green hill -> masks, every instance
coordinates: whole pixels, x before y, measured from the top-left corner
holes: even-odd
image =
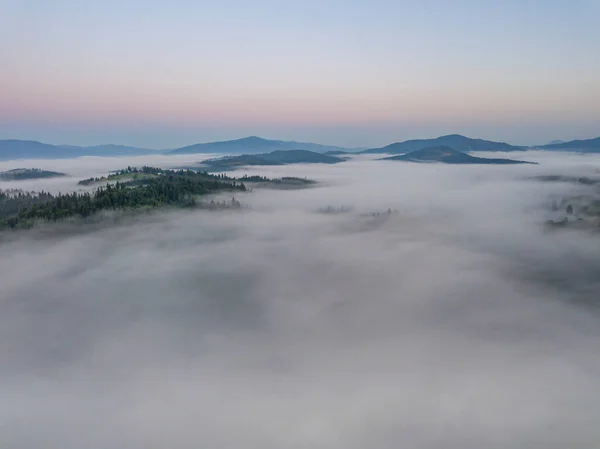
[[[30,192],[19,195],[0,190],[0,228],[27,228],[32,226],[38,221],[57,221],[73,218],[87,218],[103,210],[128,210],[158,208],[163,206],[182,207],[197,206],[196,198],[203,195],[224,192],[245,192],[246,188],[243,182],[222,175],[218,176],[200,172],[167,170],[150,167],[143,167],[129,171],[140,175],[138,179],[101,186],[94,190],[53,195],[47,192],[34,193]],[[239,207],[237,200],[232,206]],[[150,178],[145,175],[155,175]]]
[[[474,139],[456,134],[452,135],[443,136],[433,139],[424,139],[410,140],[391,144],[382,148],[371,149],[360,152],[363,153],[374,153],[403,154],[427,148],[444,146],[460,152],[475,151],[517,151],[524,148],[501,142],[496,142],[479,139]]]
[[[302,142],[274,140],[266,139],[255,136],[251,136],[245,138],[233,140],[204,143],[200,143],[172,150],[167,154],[183,154],[206,153],[253,154],[262,153],[279,150],[304,150],[314,152],[323,153],[327,151],[336,151],[345,149],[339,147]]]
[[[0,160],[27,159],[51,159],[74,158],[84,156],[113,157],[118,156],[136,156],[154,154],[160,154],[160,151],[117,145],[103,145],[87,147],[64,145],[52,145],[34,141],[9,139],[7,140],[0,140]]]
[[[583,140],[573,140],[568,142],[564,142],[554,143],[537,147],[536,148],[545,150],[558,151],[570,151],[586,153],[600,153],[600,137],[596,138]]]
[[[343,155],[352,154],[352,152],[340,150],[332,150],[324,153],[324,154],[334,156],[338,156]]]
[[[202,165],[214,170],[231,170],[241,166],[283,165],[301,163],[317,163],[332,164],[342,162],[345,160],[340,158],[310,151],[304,150],[278,150],[268,153],[254,155],[246,154],[238,156],[230,156],[202,161]]]
[[[514,164],[533,164],[529,162],[515,160],[496,158],[485,158],[475,157],[465,153],[458,151],[446,146],[437,146],[414,151],[403,155],[388,157],[380,160],[404,161],[409,162],[439,162],[449,164],[495,164],[499,165]]]
[[[25,180],[34,179],[38,179],[59,177],[66,176],[64,173],[43,170],[35,168],[31,169],[21,168],[17,168],[19,169],[14,169],[3,172],[0,172],[0,180],[7,181]]]
[[[241,166],[268,165],[282,165],[281,163],[269,161],[258,156],[254,155],[241,155],[239,156],[228,156],[220,158],[208,159],[201,162],[202,165],[217,170],[231,170]]]
[[[306,150],[288,150],[286,151],[279,150],[268,153],[257,155],[267,161],[283,164],[306,163],[318,163],[333,164],[343,162],[343,159],[337,157],[314,152]]]

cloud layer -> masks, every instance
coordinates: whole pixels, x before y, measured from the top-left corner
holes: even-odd
[[[559,171],[588,173],[598,166],[599,159],[526,153],[546,164],[524,167],[460,167],[379,162],[361,158],[335,166],[267,168],[259,174],[305,176],[322,181],[318,188],[295,191],[256,190],[239,199],[253,207],[240,213],[202,211],[160,214],[78,232],[35,231],[4,239],[0,253],[0,398],[0,443],[1,447],[96,448],[353,448],[588,448],[598,445],[600,412],[595,393],[600,386],[596,300],[599,282],[599,237],[584,232],[544,233],[542,227],[548,195],[574,193],[578,188],[526,180],[531,175]],[[321,214],[319,207],[353,207],[346,214]],[[390,208],[398,214],[370,215]],[[72,162],[53,161],[53,169]]]

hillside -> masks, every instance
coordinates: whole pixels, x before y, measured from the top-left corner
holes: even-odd
[[[277,150],[270,153],[262,154],[258,155],[263,159],[272,162],[283,164],[306,163],[316,163],[335,164],[343,161],[343,159],[337,157],[306,150],[301,150],[288,150],[287,151]]]
[[[33,193],[29,192],[23,195],[16,195],[0,190],[0,228],[28,228],[40,221],[57,221],[73,218],[84,219],[104,210],[127,210],[159,208],[164,206],[181,207],[201,206],[198,202],[198,197],[213,193],[230,192],[234,193],[245,192],[246,188],[243,182],[224,176],[218,176],[191,171],[179,171],[148,167],[121,170],[141,175],[140,177],[126,182],[118,182],[114,185],[108,184],[91,191],[53,195],[47,192]],[[212,202],[206,206],[212,209],[241,208],[240,202],[232,198],[231,202],[219,203]]]
[[[61,148],[51,145],[35,141],[19,140],[0,140],[0,159],[6,160],[13,159],[38,158],[50,158],[75,157],[75,150],[70,148]]]
[[[256,136],[253,136],[235,140],[204,143],[200,143],[172,150],[167,154],[183,154],[206,153],[227,153],[231,154],[248,153],[261,153],[279,150],[305,150],[319,153],[323,153],[327,151],[337,151],[345,149],[339,147],[308,143],[289,141],[284,141],[264,139]]]
[[[19,168],[18,169],[14,169],[3,172],[0,172],[0,180],[5,181],[11,181],[24,180],[35,179],[50,178],[66,176],[64,173],[43,170],[35,168],[31,169]]]
[[[336,157],[304,150],[277,150],[272,152],[254,155],[248,154],[237,156],[230,156],[214,159],[204,160],[201,164],[215,170],[231,170],[241,166],[281,165],[301,163],[318,163],[331,164],[343,162],[343,159]]]
[[[189,208],[193,207],[210,210],[241,209],[245,207],[234,197],[221,201],[213,196],[203,201],[201,196],[219,193],[231,193],[236,194],[248,191],[245,183],[258,188],[270,188],[290,190],[313,186],[316,182],[309,179],[294,177],[270,178],[259,176],[233,178],[222,174],[216,175],[194,170],[171,170],[145,166],[141,168],[129,168],[117,171],[116,175],[132,175],[129,179],[114,183],[107,182],[102,186],[81,192],[54,195],[48,192],[25,192],[13,189],[0,191],[0,231],[4,228],[30,228],[37,223],[46,222],[54,222],[74,219],[83,222],[101,211],[116,210],[133,212],[137,210],[145,211],[164,207],[177,208]],[[106,181],[111,181],[111,176],[102,178]]]
[[[446,146],[437,146],[414,151],[407,154],[385,158],[380,160],[404,161],[409,162],[430,162],[428,163],[439,162],[449,164],[496,164],[500,165],[513,164],[530,164],[531,162],[497,158],[485,158],[475,157],[465,153],[458,151]]]
[[[439,146],[444,146],[454,150],[463,152],[470,151],[517,151],[524,148],[501,142],[496,142],[479,139],[473,139],[460,135],[454,134],[452,135],[443,136],[433,139],[424,139],[410,140],[391,144],[382,148],[371,149],[363,151],[360,153],[373,154],[383,153],[394,154],[402,154],[427,148]]]
[[[159,152],[153,150],[117,145],[103,145],[86,147],[63,145],[52,145],[34,141],[10,139],[12,140],[0,140],[0,160],[27,159],[53,159],[72,158],[84,156],[114,157],[117,156],[133,156],[153,154],[159,154]]]
[[[201,162],[202,165],[215,169],[219,169],[228,170],[233,169],[239,166],[269,165],[282,165],[281,163],[267,160],[258,155],[247,155],[233,156],[228,156],[220,158],[208,159]]]
[[[322,153],[328,155],[333,156],[338,156],[352,154],[352,152],[341,150],[331,150],[324,153]]]
[[[600,153],[600,137],[595,138],[583,140],[575,140],[567,142],[556,143],[540,146],[535,148],[540,149],[554,151],[571,151],[589,153]]]

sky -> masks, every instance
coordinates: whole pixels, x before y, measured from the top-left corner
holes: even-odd
[[[172,148],[194,143],[243,137],[248,135],[360,147],[375,147],[401,140],[455,133],[518,144],[541,144],[556,139],[592,138],[600,135],[600,27],[600,3],[596,0],[505,0],[408,1],[374,0],[214,0],[193,1],[111,0],[85,2],[70,0],[0,0],[0,138],[34,139],[50,143],[86,145],[116,143],[154,148]]]

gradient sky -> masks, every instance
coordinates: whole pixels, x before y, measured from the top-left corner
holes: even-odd
[[[524,144],[539,144],[555,139],[591,138],[600,135],[600,0],[393,0],[189,0],[154,1],[150,0],[0,0],[0,137],[42,140],[51,143],[87,144],[114,143],[160,148],[253,135],[353,146],[377,146],[404,139],[454,133]]]

